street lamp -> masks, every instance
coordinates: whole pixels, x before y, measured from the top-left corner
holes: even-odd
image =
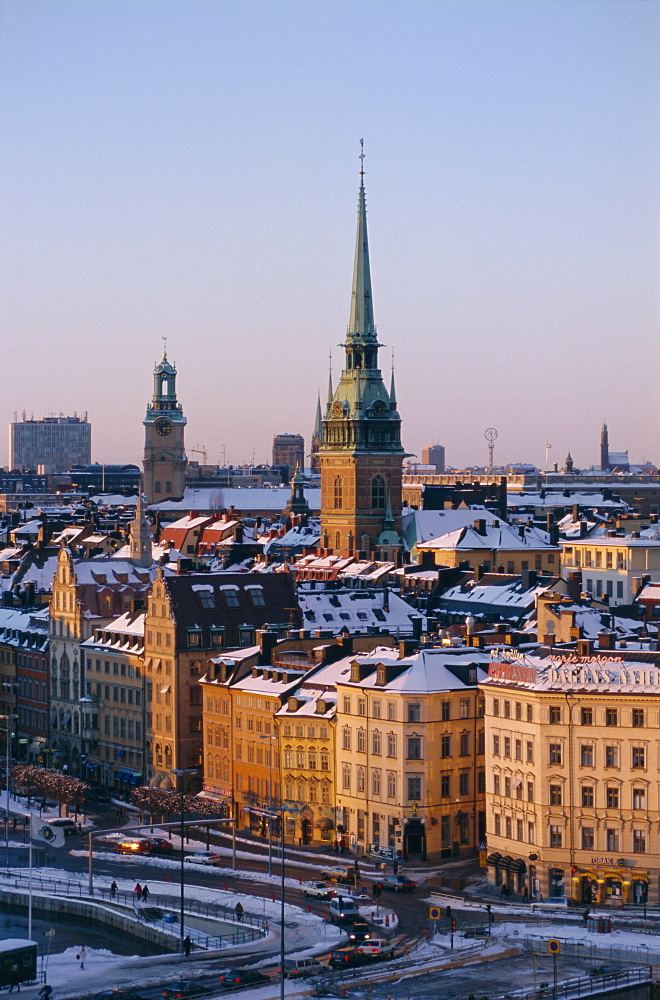
[[[184,861],[184,780],[185,775],[197,774],[197,768],[190,769],[171,769],[170,773],[180,778],[180,838],[181,842],[180,847],[181,854],[180,865],[180,947],[182,954],[184,951],[184,904],[185,900]]]
[[[19,717],[14,714],[7,714],[5,715],[0,715],[0,719],[5,719],[7,723],[6,748],[6,763],[5,776],[6,782],[5,805],[5,830],[6,852],[6,868],[9,869],[9,842],[8,838],[9,822],[9,787],[10,765],[10,750],[12,721]]]
[[[268,808],[269,853],[269,861],[268,874],[272,876],[272,817],[273,793],[272,770],[273,751],[271,746],[269,750],[269,785]],[[277,740],[277,734],[270,734],[266,735],[262,735],[259,739],[266,740]]]

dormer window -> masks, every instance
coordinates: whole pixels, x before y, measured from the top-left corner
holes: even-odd
[[[188,629],[188,647],[201,647],[202,635],[201,629]]]
[[[351,673],[350,678],[352,683],[359,683],[361,678],[360,677],[360,669],[359,665],[356,661],[355,663],[351,664]]]
[[[213,590],[205,590],[198,591],[198,596],[200,607],[203,609],[214,609],[215,605]]]
[[[288,699],[287,710],[290,712],[296,712],[298,709],[298,701],[296,697],[291,697]]]
[[[218,648],[224,646],[225,636],[225,631],[223,627],[212,627],[210,631],[211,637],[211,646]]]
[[[248,585],[244,588],[248,593],[253,607],[265,607],[265,602],[262,585]]]
[[[238,588],[236,585],[222,585],[220,589],[224,596],[226,604],[228,608],[236,608],[240,606]]]
[[[249,626],[241,626],[239,629],[239,644],[242,646],[248,646],[254,644],[254,628]]]
[[[384,665],[379,665],[377,668],[376,684],[380,686],[385,686],[387,682],[386,669]]]

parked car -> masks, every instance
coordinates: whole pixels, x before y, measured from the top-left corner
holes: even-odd
[[[206,851],[196,852],[196,853],[184,856],[184,863],[207,865],[213,865],[222,864],[223,858],[216,852]]]
[[[129,988],[117,988],[98,992],[92,996],[92,1000],[145,1000],[144,996]]]
[[[168,998],[168,1000],[180,1000],[180,998],[206,996],[212,993],[212,989],[189,980],[176,982],[166,987],[162,992],[162,996]]]
[[[219,980],[223,989],[236,989],[250,985],[261,985],[270,983],[270,978],[266,975],[255,970],[249,969],[232,969],[224,972],[219,976]]]
[[[382,889],[398,892],[411,892],[415,887],[416,883],[404,875],[392,875],[378,881]]]
[[[394,957],[395,949],[394,943],[386,939],[372,938],[359,945],[357,950],[361,953],[375,959],[388,959]]]
[[[370,957],[360,952],[354,947],[335,948],[331,953],[328,960],[329,967],[333,969],[341,969],[364,965],[372,961]]]
[[[364,919],[356,919],[351,923],[346,925],[344,929],[348,936],[349,940],[353,944],[362,942],[370,938],[371,934],[369,924]]]
[[[303,882],[302,885],[303,893],[306,898],[330,899],[335,895],[336,890],[325,882],[312,880]]]
[[[301,978],[306,978],[320,974],[322,969],[319,963],[314,958],[306,958],[302,959],[295,959],[285,960],[284,965],[284,978],[290,979]],[[277,971],[278,975],[280,971],[278,967]]]
[[[71,836],[80,832],[76,823],[72,820],[68,818],[54,818],[46,821],[49,826],[62,830],[65,836]]]
[[[621,965],[613,964],[606,964],[589,969],[589,975],[592,977],[599,977],[616,976],[622,973],[623,969]]]
[[[328,881],[346,884],[354,884],[355,878],[355,869],[342,866],[331,866],[324,869],[321,873],[322,878]]]

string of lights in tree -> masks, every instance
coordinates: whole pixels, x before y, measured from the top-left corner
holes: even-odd
[[[64,774],[57,770],[26,764],[16,764],[11,768],[12,781],[15,788],[23,790],[26,794],[38,794],[55,798],[60,802],[75,802],[84,798],[89,790],[89,785],[78,778]]]
[[[134,790],[131,797],[132,803],[146,813],[153,815],[179,815],[181,807],[181,797],[178,791],[147,787],[139,787]],[[189,794],[183,796],[184,812],[194,814],[201,817],[212,818],[223,815],[224,811],[222,804],[213,802],[208,799]]]

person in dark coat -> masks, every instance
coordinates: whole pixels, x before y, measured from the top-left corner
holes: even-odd
[[[192,945],[192,943],[189,935],[186,935],[183,941],[183,947],[186,958],[190,956]]]

